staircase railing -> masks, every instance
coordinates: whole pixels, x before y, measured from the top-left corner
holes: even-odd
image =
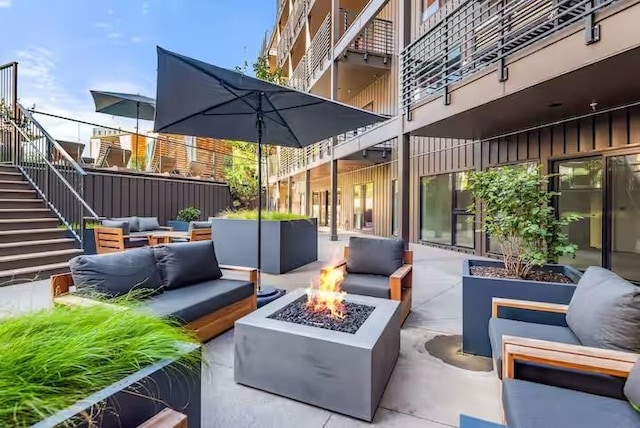
[[[7,119],[16,132],[18,145],[14,151],[13,164],[17,167],[79,243],[84,248],[84,232],[86,219],[96,221],[101,218],[84,199],[84,178],[87,174],[53,137],[35,120],[31,113],[18,103],[15,116]]]

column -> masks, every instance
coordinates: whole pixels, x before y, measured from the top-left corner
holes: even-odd
[[[293,177],[289,175],[287,185],[287,202],[288,212],[292,214],[293,198]]]
[[[398,140],[398,164],[397,168],[398,172],[398,235],[404,242],[406,249],[410,241],[410,162],[410,134],[402,134]]]
[[[331,166],[331,177],[330,200],[331,219],[330,226],[330,241],[338,241],[337,224],[337,204],[338,182],[338,160],[333,158],[333,146],[332,149],[332,158],[330,166]]]
[[[305,172],[305,210],[304,214],[310,217],[312,214],[312,203],[311,180],[311,173],[310,169],[306,169]]]

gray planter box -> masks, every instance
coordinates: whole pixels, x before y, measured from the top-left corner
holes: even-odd
[[[317,236],[317,218],[281,221],[262,220],[262,228],[261,271],[270,274],[282,274],[317,260],[318,249]],[[257,233],[258,227],[257,220],[246,220],[212,217],[208,219],[212,224],[212,234],[215,245],[216,255],[220,264],[225,264],[250,267],[257,267]]]
[[[87,428],[94,425],[104,428],[136,427],[167,407],[171,408],[186,415],[189,428],[199,428],[201,424],[201,366],[188,369],[180,365],[179,360],[167,360],[141,370],[104,389],[34,425],[33,428],[52,428],[69,421],[81,421],[73,427]],[[185,355],[192,352],[201,353],[200,345],[188,345],[185,349]],[[91,425],[80,415],[88,415],[93,417]]]
[[[235,322],[234,337],[234,380],[239,383],[287,397],[306,403],[368,421],[372,420],[397,360],[400,348],[400,313],[399,302],[393,300],[348,294],[345,301],[374,306],[374,310],[356,332],[352,334],[268,318],[295,300],[306,299],[306,290],[301,288],[293,291]]]
[[[568,304],[575,290],[575,284],[552,283],[522,280],[474,276],[470,274],[470,266],[503,266],[502,261],[476,260],[465,260],[463,266],[463,352],[487,357],[491,357],[491,346],[488,331],[488,324],[491,314],[493,297],[506,298],[562,304]],[[566,325],[563,315],[504,308],[499,315],[515,320],[556,325]],[[546,269],[563,273],[577,284],[582,274],[570,266],[561,265],[546,265]]]

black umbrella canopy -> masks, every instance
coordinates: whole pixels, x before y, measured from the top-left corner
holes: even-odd
[[[281,146],[304,147],[350,130],[386,120],[386,117],[310,94],[271,83],[168,51],[158,47],[158,73],[155,122],[154,131],[262,143]],[[260,116],[263,124],[262,139],[258,137],[257,126]]]
[[[108,114],[115,116],[146,120],[154,120],[155,110],[155,100],[151,98],[142,95],[91,90],[91,94],[94,100],[96,112]]]

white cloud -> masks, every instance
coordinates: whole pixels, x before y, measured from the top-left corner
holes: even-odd
[[[141,43],[143,42],[143,38],[139,36],[134,36],[130,38],[130,42],[136,44]]]
[[[111,32],[106,35],[107,38],[110,39],[114,40],[121,39],[123,36],[123,34],[119,32]]]
[[[97,22],[93,25],[97,28],[108,29],[112,28],[112,24],[108,22]]]
[[[147,15],[150,11],[150,5],[148,1],[144,1],[143,3],[142,1],[142,13],[143,15]]]
[[[12,5],[12,0],[0,0],[0,8],[10,8]]]
[[[107,13],[109,14],[107,15],[112,15],[114,14],[114,10],[112,9],[108,9]]]

